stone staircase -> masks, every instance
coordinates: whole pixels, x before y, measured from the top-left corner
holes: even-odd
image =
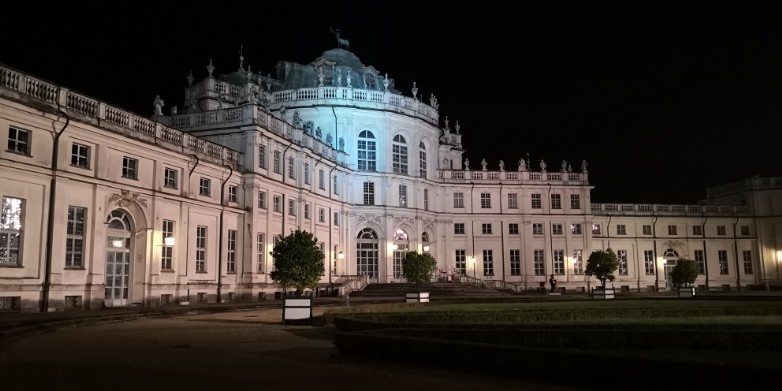
[[[430,292],[430,299],[434,300],[441,299],[461,299],[499,297],[504,296],[511,297],[513,295],[488,288],[482,288],[471,284],[455,283],[430,283],[420,285],[420,292]],[[369,284],[364,290],[352,292],[350,297],[377,298],[404,298],[406,293],[416,292],[416,288],[415,284],[409,283],[387,283],[383,284]]]

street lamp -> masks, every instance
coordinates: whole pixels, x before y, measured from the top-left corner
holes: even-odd
[[[169,236],[164,238],[164,242],[165,246],[173,246],[175,243],[175,239],[173,236]]]

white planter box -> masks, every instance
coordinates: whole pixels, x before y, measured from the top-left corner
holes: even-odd
[[[283,322],[291,320],[304,320],[312,318],[312,297],[285,297],[283,300]]]
[[[695,287],[680,287],[678,291],[678,296],[681,298],[691,298],[695,296]]]
[[[606,300],[610,299],[614,299],[615,295],[615,290],[612,288],[608,288],[606,289],[594,289],[592,292],[592,298],[595,299]]]
[[[429,292],[421,292],[419,293],[416,292],[412,293],[406,293],[406,303],[410,303],[429,302]]]

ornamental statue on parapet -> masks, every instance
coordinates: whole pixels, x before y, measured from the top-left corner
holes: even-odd
[[[349,41],[346,39],[340,37],[341,33],[341,31],[339,28],[335,30],[331,28],[330,27],[330,32],[335,35],[337,42],[337,48],[342,49],[349,50]]]

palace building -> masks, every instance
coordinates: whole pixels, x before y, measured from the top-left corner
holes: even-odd
[[[365,65],[353,52],[339,48],[328,50],[310,64],[279,62],[274,76],[256,74],[241,64],[233,73],[216,74],[211,59],[202,78],[189,75],[183,106],[164,110],[165,102],[157,97],[152,117],[138,115],[0,64],[0,196],[3,200],[0,227],[0,310],[48,310],[262,300],[282,290],[268,277],[274,263],[269,254],[277,239],[298,228],[314,233],[326,255],[319,292],[345,293],[368,284],[402,282],[401,261],[407,251],[429,252],[438,260],[438,277],[455,282],[466,281],[517,291],[536,290],[553,274],[565,290],[588,291],[597,281],[583,276],[586,260],[593,250],[612,248],[621,260],[614,287],[628,292],[669,290],[668,273],[680,257],[696,260],[701,272],[695,285],[712,290],[779,287],[782,256],[782,178],[753,178],[707,190],[707,197],[696,205],[608,204],[592,203],[587,161],[554,163],[547,169],[545,162],[482,163],[464,161],[460,124],[441,117],[436,96],[420,97],[415,85],[404,93],[386,73]]]

